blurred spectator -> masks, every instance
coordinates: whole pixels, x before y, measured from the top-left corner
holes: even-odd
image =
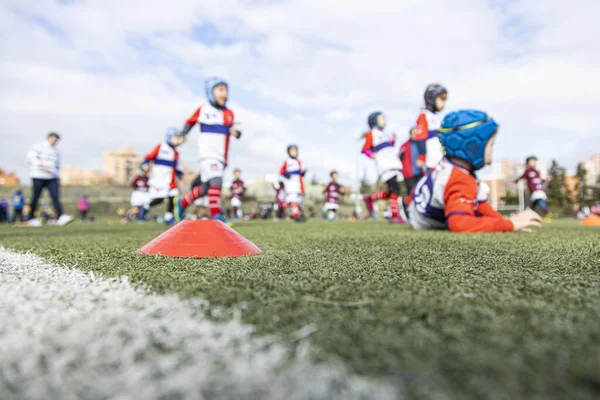
[[[80,214],[80,217],[83,222],[87,219],[87,215],[89,210],[89,204],[88,195],[84,195],[79,201],[77,207]]]
[[[32,218],[29,222],[29,226],[41,226],[41,221],[34,217],[43,188],[47,188],[51,196],[57,220],[56,225],[65,225],[73,220],[71,216],[64,214],[59,197],[59,192],[60,184],[59,180],[60,162],[60,153],[55,147],[60,138],[59,134],[55,132],[50,132],[44,142],[34,145],[28,153],[27,158],[30,165],[30,174],[32,181],[33,194],[32,196],[30,217]]]
[[[12,197],[12,203],[13,211],[12,222],[16,223],[17,222],[23,222],[24,218],[23,217],[23,209],[25,205],[25,198],[23,195],[21,190],[17,190]]]
[[[0,202],[0,223],[9,222],[8,214],[9,206],[9,202],[5,199],[1,199]]]

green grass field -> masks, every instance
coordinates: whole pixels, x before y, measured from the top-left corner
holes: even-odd
[[[534,234],[457,235],[446,232],[412,232],[408,227],[391,226],[382,222],[311,222],[304,224],[260,222],[240,223],[233,227],[264,250],[261,255],[234,259],[174,259],[137,255],[135,250],[165,230],[157,224],[135,225],[81,224],[77,222],[64,228],[0,228],[0,244],[10,249],[32,252],[47,259],[85,271],[95,271],[107,276],[129,276],[132,281],[146,283],[159,293],[177,293],[185,298],[201,296],[223,311],[218,318],[227,318],[234,309],[241,309],[244,322],[257,326],[256,335],[277,334],[291,341],[290,334],[309,324],[316,328],[310,337],[315,359],[339,358],[359,375],[380,377],[402,387],[408,398],[546,399],[553,398],[591,399],[600,397],[600,228],[582,228],[573,221],[561,220],[546,225]]]

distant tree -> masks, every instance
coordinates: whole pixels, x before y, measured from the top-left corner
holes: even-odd
[[[599,175],[595,185],[592,188],[591,192],[592,200],[596,202],[596,201],[600,201],[600,177]]]
[[[319,181],[317,175],[315,174],[313,174],[311,180],[311,184],[315,186],[318,185],[319,185]]]
[[[578,194],[578,198],[579,202],[585,201],[588,196],[589,198],[589,189],[586,183],[587,172],[582,162],[577,165],[576,175],[577,177],[577,182],[576,189]]]
[[[372,192],[372,187],[369,183],[366,178],[362,178],[360,184],[360,193],[362,194],[366,194]]]
[[[552,160],[551,167],[549,173],[549,182],[547,186],[547,194],[549,198],[549,202],[556,206],[563,207],[568,203],[567,194],[565,178],[566,173],[565,168],[560,166],[556,160]]]

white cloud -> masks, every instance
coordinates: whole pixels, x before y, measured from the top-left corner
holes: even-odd
[[[340,109],[329,112],[325,116],[325,120],[330,121],[337,122],[341,122],[350,120],[352,116],[351,112],[345,109]]]
[[[502,125],[496,156],[521,158],[523,154],[532,153],[570,163],[593,152],[581,143],[600,136],[594,101],[600,94],[600,81],[593,78],[600,65],[600,28],[593,19],[600,11],[600,2],[583,0],[576,4],[555,0],[516,0],[509,3],[462,0],[451,2],[440,0],[413,2],[371,1],[368,6],[357,0],[344,2],[295,0],[282,2],[223,1],[216,4],[182,0],[167,7],[157,0],[143,2],[110,0],[78,2],[68,6],[52,1],[36,2],[35,6],[15,1],[0,6],[0,91],[1,134],[11,145],[0,149],[3,167],[26,171],[23,161],[26,148],[52,128],[64,132],[62,148],[66,162],[99,167],[102,151],[130,145],[143,152],[160,138],[166,126],[180,124],[202,100],[198,92],[203,77],[218,73],[232,81],[232,107],[244,125],[244,138],[232,144],[232,162],[250,174],[271,172],[285,156],[285,146],[292,141],[301,145],[303,156],[320,177],[336,167],[346,176],[355,176],[357,145],[351,138],[365,127],[366,114],[378,108],[386,111],[391,127],[401,139],[416,117],[426,83],[443,82],[450,90],[449,108],[470,107],[487,109]],[[194,39],[193,26],[205,23],[213,24],[228,41],[207,45]],[[194,139],[183,150],[184,159],[194,166],[195,150]]]

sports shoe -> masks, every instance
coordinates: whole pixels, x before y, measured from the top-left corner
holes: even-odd
[[[549,213],[544,216],[544,221],[547,222],[551,222],[558,217],[556,215],[552,213]]]
[[[41,227],[42,225],[42,221],[36,218],[35,218],[28,220],[26,226],[31,227]]]
[[[175,196],[173,200],[174,208],[174,217],[177,222],[179,222],[183,220],[185,216],[184,211],[185,213],[185,208],[181,206],[181,200],[179,196]]]
[[[217,220],[222,222],[226,224],[227,224],[227,222],[223,214],[221,213],[220,213],[210,219],[215,220]]]
[[[64,226],[70,223],[74,220],[74,217],[66,214],[62,214],[58,219],[56,222],[56,225],[59,226]]]
[[[408,222],[400,216],[395,216],[397,217],[392,217],[389,219],[389,223],[394,224],[407,224]]]

